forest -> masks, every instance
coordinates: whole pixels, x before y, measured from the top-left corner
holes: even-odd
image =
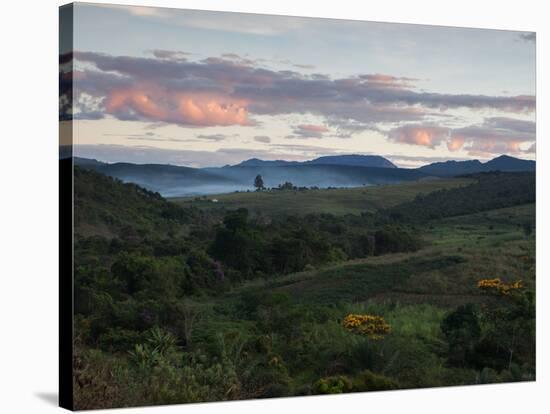
[[[422,181],[360,189],[316,189],[303,191],[284,184],[268,195],[261,191],[231,195],[231,203],[193,197],[168,200],[159,194],[87,169],[75,167],[74,382],[76,409],[84,409],[370,391],[535,380],[535,173],[482,173],[428,183]],[[359,196],[355,213],[313,206],[300,213],[300,207],[287,213],[272,213],[283,199]]]

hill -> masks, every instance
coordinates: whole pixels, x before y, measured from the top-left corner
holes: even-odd
[[[236,167],[258,167],[277,166],[281,166],[296,165],[301,163],[296,161],[276,160],[262,160],[257,158],[253,158],[241,162],[241,163],[234,165]],[[229,165],[224,168],[231,167],[233,166]]]
[[[84,158],[75,157],[74,163],[82,168],[91,169],[111,177],[117,178],[125,182],[132,182],[154,192],[158,192],[164,196],[175,196],[185,194],[204,194],[225,192],[237,189],[241,189],[245,186],[238,181],[228,177],[219,169],[208,170],[179,166],[158,164],[104,163]]]
[[[536,162],[512,157],[506,155],[502,155],[484,163],[478,160],[456,161],[452,160],[434,163],[418,168],[418,170],[429,175],[442,176],[453,176],[467,174],[471,174],[483,172],[496,171],[512,172],[517,171],[536,171]]]
[[[74,314],[75,350],[75,402],[79,409],[154,404],[161,402],[191,402],[325,393],[467,384],[534,379],[536,374],[534,322],[535,239],[532,228],[522,226],[535,220],[534,203],[489,210],[501,201],[526,202],[520,192],[533,186],[527,173],[504,173],[403,183],[392,186],[328,190],[281,190],[223,195],[217,204],[202,200],[183,208],[153,192],[78,166],[75,170]],[[451,206],[463,199],[460,209],[449,210],[453,217],[433,218],[422,224],[397,217],[397,223],[377,222],[373,210],[398,207],[403,211],[422,215],[432,205],[448,208],[442,201],[448,198]],[[351,315],[376,315],[392,329],[376,339],[355,333],[341,323]],[[523,289],[517,295],[488,295],[478,288],[480,280],[498,278],[510,284],[521,278]],[[239,196],[251,212],[223,200]],[[515,334],[513,348],[503,347],[511,328]],[[261,201],[261,217],[253,214],[253,201]],[[286,216],[274,216],[290,206],[294,209]],[[482,179],[493,180],[476,187]],[[356,211],[343,211],[351,205]]]
[[[313,164],[351,166],[383,168],[398,168],[390,161],[383,157],[375,155],[364,155],[353,154],[349,155],[342,155],[324,156],[311,160],[301,162],[297,161],[275,160],[262,160],[257,158],[253,158],[234,165],[238,167],[256,167],[279,166],[300,165]]]
[[[531,172],[491,172],[469,175],[475,182],[465,186],[449,189],[443,189],[426,194],[419,194],[412,200],[379,212],[380,217],[391,221],[408,222],[425,222],[430,220],[462,215],[532,203],[536,200],[535,174]]]
[[[466,178],[450,178],[434,180],[424,180],[377,186],[348,188],[320,189],[280,191],[243,192],[215,195],[216,202],[212,202],[213,197],[187,197],[170,199],[183,206],[192,206],[205,210],[246,208],[254,215],[268,216],[295,215],[301,216],[312,213],[320,213],[333,214],[339,216],[349,214],[359,215],[365,211],[374,212],[379,209],[391,207],[412,200],[420,193],[428,193],[447,188],[454,188],[470,184],[474,180]]]
[[[196,213],[189,209],[183,209],[165,200],[157,193],[151,192],[132,183],[124,183],[95,171],[84,169],[77,166],[74,170],[74,191],[75,233],[77,237],[84,236],[99,235],[110,237],[124,233],[129,236],[133,233],[164,231],[166,232],[175,230],[179,225],[183,225],[191,222]]]
[[[377,156],[353,155],[319,157],[311,161],[299,162],[279,160],[267,161],[254,158],[233,166],[206,168],[193,168],[173,165],[118,163],[110,164],[88,159],[75,157],[73,162],[82,168],[91,169],[126,182],[132,182],[166,197],[177,197],[195,195],[231,193],[237,191],[254,190],[253,184],[256,176],[261,174],[265,187],[275,187],[286,182],[291,182],[294,186],[326,188],[335,187],[358,187],[405,182],[431,177],[446,177],[492,171],[535,171],[535,162],[504,156],[498,157],[486,163],[477,160],[467,161],[450,161],[432,164],[415,169],[398,168],[385,158]]]
[[[416,180],[428,176],[423,173],[415,170],[394,168],[386,168],[327,164],[295,164],[279,166],[239,166],[222,168],[224,176],[240,182],[250,189],[256,175],[262,175],[266,187],[275,187],[284,182],[290,182],[299,187],[353,187],[369,185],[385,184]],[[219,174],[220,169],[209,168],[204,170],[215,174]]]
[[[305,163],[312,164],[339,165],[385,168],[398,168],[390,161],[383,157],[375,155],[361,155],[353,154],[351,155],[345,155],[325,156],[317,158]]]
[[[524,160],[512,157],[506,155],[502,155],[491,160],[484,164],[485,169],[488,171],[536,171],[536,162],[529,160]]]
[[[294,163],[283,161],[272,161],[250,160],[235,166],[229,166],[218,168],[194,168],[170,165],[150,164],[114,163],[110,164],[84,158],[74,157],[75,165],[117,178],[125,182],[133,182],[151,191],[158,192],[166,197],[227,193],[254,189],[253,185],[255,176],[261,174],[267,187],[275,187],[287,181],[299,187],[354,187],[411,181],[426,177],[426,174],[416,170],[393,168],[385,168],[316,163]]]

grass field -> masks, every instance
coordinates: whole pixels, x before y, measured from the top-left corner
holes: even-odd
[[[280,277],[276,279],[251,281],[235,289],[228,297],[251,291],[271,290],[286,293],[297,300],[306,302],[331,303],[401,302],[411,304],[428,304],[445,307],[456,306],[462,303],[482,300],[475,286],[480,278],[521,279],[528,284],[534,284],[535,248],[535,236],[526,237],[522,225],[535,217],[535,203],[432,221],[421,229],[426,246],[418,252],[389,254],[353,260]],[[226,209],[247,208],[252,212],[261,212],[265,215],[297,215],[311,213],[328,213],[336,215],[359,214],[364,211],[373,212],[413,199],[416,195],[446,188],[453,188],[469,184],[473,180],[462,178],[452,178],[372,187],[299,191],[234,193],[202,198],[180,198],[171,200],[184,205],[191,205],[203,209],[221,208]]]
[[[444,188],[451,188],[466,185],[473,181],[466,179],[433,179],[399,184],[367,187],[297,191],[275,191],[230,193],[205,197],[194,197],[174,198],[173,201],[183,206],[191,205],[204,209],[222,208],[233,209],[243,207],[248,209],[253,214],[259,213],[270,216],[279,215],[304,215],[310,213],[328,213],[336,215],[359,214],[365,211],[372,212],[381,208],[387,208],[412,199],[419,193],[427,193]],[[214,198],[218,202],[211,202]]]
[[[501,199],[520,192],[522,183],[503,195],[489,195],[490,203],[477,203],[485,195],[470,187],[444,193],[446,203],[427,197],[418,197],[415,214],[434,206],[439,214],[410,221],[376,212],[440,189],[452,189],[473,182],[467,179],[447,179],[362,188],[239,193],[171,200],[190,209],[179,209],[174,203],[137,195],[132,187],[109,181],[111,192],[100,185],[102,177],[89,176],[88,194],[80,187],[85,229],[101,224],[120,237],[117,241],[97,232],[78,243],[77,291],[77,400],[79,408],[90,408],[366,391],[534,380],[535,369],[533,294],[535,290],[535,203],[502,208]],[[387,321],[388,329],[378,338],[350,330],[344,322],[358,316]],[[517,296],[479,289],[479,280],[500,278],[504,287],[522,280]],[[462,199],[455,194],[473,192],[461,210],[453,209]],[[140,219],[133,228],[127,218],[130,213]],[[110,209],[99,210],[108,194]],[[244,211],[232,211],[241,207],[249,209],[253,219]],[[231,252],[231,258],[219,253]]]
[[[361,359],[361,353],[366,351],[366,345],[356,338],[351,338],[342,333],[338,320],[347,313],[372,314],[383,315],[392,328],[392,334],[386,339],[383,353],[374,345],[377,355],[373,366],[388,375],[399,379],[401,386],[434,386],[440,384],[464,384],[479,383],[481,374],[472,370],[446,367],[444,359],[439,356],[443,336],[440,324],[452,310],[464,304],[490,305],[492,299],[481,293],[477,286],[479,279],[498,277],[510,281],[521,279],[526,287],[535,288],[535,234],[525,236],[521,225],[533,217],[535,205],[529,204],[478,213],[431,222],[428,229],[423,229],[426,246],[415,253],[397,253],[352,260],[266,280],[261,279],[247,282],[222,296],[198,299],[205,307],[209,316],[197,325],[195,332],[197,341],[203,341],[215,332],[245,332],[252,336],[256,327],[236,311],[246,297],[268,297],[281,294],[289,300],[278,305],[295,309],[301,313],[303,309],[318,309],[321,321],[314,325],[308,337],[308,346],[324,349],[332,358],[341,359],[351,348],[362,350],[353,357]],[[313,381],[318,373],[301,370],[294,380],[297,387],[301,382]],[[276,336],[271,339],[273,349],[284,349],[285,345],[276,341],[281,338]],[[287,360],[289,364],[300,367],[300,361]],[[330,362],[325,362],[326,372],[330,372]]]
[[[475,302],[484,300],[476,288],[478,279],[499,277],[505,280],[522,280],[528,285],[535,285],[535,235],[526,237],[521,225],[533,217],[535,209],[534,203],[440,220],[432,222],[425,233],[426,246],[418,252],[389,254],[362,259],[358,259],[279,277],[275,280],[257,280],[246,283],[232,292],[229,297],[247,292],[269,291],[287,293],[297,301],[323,304],[383,302],[397,302],[407,304],[429,304],[446,308],[468,302]]]

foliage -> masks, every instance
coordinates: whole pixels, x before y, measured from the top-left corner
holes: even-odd
[[[323,378],[316,382],[314,386],[314,391],[319,394],[337,394],[346,392],[350,392],[352,389],[352,384],[350,380],[345,376],[336,376],[330,377]]]
[[[424,204],[414,202],[402,217],[372,212],[414,198],[420,189],[467,188],[463,185],[485,180],[507,181],[502,190],[526,184],[525,178],[502,175],[361,189],[262,191],[250,195],[269,204],[225,207],[202,201],[178,205],[144,189],[77,168],[75,174],[76,225],[75,230],[75,347],[74,378],[76,407],[84,409],[374,390],[528,380],[535,378],[534,292],[535,238],[525,236],[524,223],[534,223],[534,205],[512,207],[435,220],[424,216]],[[500,196],[493,193],[492,202],[469,198],[449,210],[452,214],[500,206]],[[306,197],[319,203],[295,214],[284,214],[287,204],[298,203]],[[437,218],[446,206],[439,195],[426,195],[424,200],[436,201]],[[487,279],[482,284],[479,278],[492,274],[508,276],[504,279]],[[351,209],[334,209],[350,202]]]
[[[353,379],[353,391],[372,391],[393,390],[399,388],[399,384],[395,381],[383,375],[377,374],[369,370],[364,370]]]
[[[383,317],[375,315],[371,315],[349,314],[343,319],[342,324],[344,328],[353,333],[366,336],[370,339],[375,340],[383,339],[382,338],[391,332],[391,328],[389,324],[387,324]]]
[[[264,182],[262,176],[258,174],[255,178],[254,183],[254,187],[259,191],[264,189]]]
[[[497,293],[501,295],[509,295],[512,293],[523,289],[522,281],[521,280],[511,283],[507,283],[503,282],[500,278],[496,278],[492,279],[484,279],[480,280],[477,284],[478,288],[486,292],[493,292]]]
[[[500,172],[492,172],[490,173],[482,173],[469,176],[476,179],[476,182],[466,186],[449,189],[444,189],[425,194],[419,194],[412,200],[380,212],[377,217],[382,221],[391,221],[424,223],[429,220],[462,215],[534,202],[536,197],[535,172],[508,173]]]

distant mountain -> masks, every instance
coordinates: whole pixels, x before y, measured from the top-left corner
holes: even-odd
[[[74,162],[82,168],[93,170],[126,182],[133,182],[149,190],[157,192],[167,197],[222,193],[252,190],[255,176],[261,174],[266,187],[275,187],[287,181],[299,187],[352,187],[394,183],[415,180],[427,176],[420,171],[409,169],[371,167],[334,164],[330,156],[327,161],[303,162],[265,161],[254,159],[232,166],[199,169],[179,166],[155,164],[105,163],[89,159],[75,157]],[[342,162],[358,162],[356,158],[341,158]]]
[[[240,163],[235,165],[235,167],[256,167],[277,166],[281,166],[296,165],[301,163],[296,161],[274,160],[263,160],[256,158],[251,158],[253,159],[246,160]],[[228,167],[233,167],[231,166],[225,166]]]
[[[524,160],[504,155],[502,155],[487,162],[483,163],[478,160],[456,161],[437,162],[418,168],[418,170],[428,175],[441,176],[452,176],[492,171],[503,171],[507,172],[522,171],[536,171],[536,161]]]
[[[505,155],[502,155],[491,160],[484,164],[486,170],[515,171],[536,171],[536,161],[526,160],[520,159]]]
[[[270,165],[258,166],[236,166],[228,168],[208,168],[203,170],[213,173],[219,174],[221,170],[225,177],[241,182],[251,187],[257,174],[262,176],[265,186],[270,187],[275,187],[287,181],[292,182],[295,186],[304,187],[316,186],[321,188],[332,187],[353,187],[394,183],[413,180],[426,177],[424,173],[411,169],[367,167],[343,165],[307,163],[296,163],[298,164],[275,166]]]
[[[238,164],[234,167],[258,167],[277,166],[302,165],[314,164],[321,165],[332,165],[351,166],[364,167],[387,168],[398,168],[390,161],[383,157],[375,155],[361,155],[354,154],[350,155],[342,155],[324,156],[311,160],[300,162],[298,161],[272,160],[263,160],[256,158],[249,159]]]
[[[99,168],[108,164],[97,160],[95,159],[91,159],[79,157],[74,157],[74,164],[82,167],[86,167],[89,169]]]
[[[507,156],[502,156],[483,164],[479,160],[468,161],[450,161],[432,164],[415,169],[398,168],[385,158],[377,156],[348,155],[321,157],[310,161],[300,162],[279,160],[267,161],[252,158],[237,165],[211,168],[195,168],[157,164],[105,163],[95,160],[75,157],[73,162],[83,168],[94,170],[109,176],[117,178],[125,182],[133,182],[149,190],[157,192],[166,197],[171,197],[222,193],[253,190],[254,178],[260,173],[266,187],[275,187],[287,181],[299,187],[353,187],[395,183],[431,177],[445,177],[497,170],[504,171],[534,171],[536,162],[523,160]]]
[[[386,168],[397,168],[392,162],[382,156],[372,155],[361,155],[354,154],[350,155],[345,155],[323,156],[304,163],[309,164],[340,165],[351,166]]]
[[[450,176],[464,174],[474,173],[482,171],[483,165],[479,160],[475,160],[459,161],[449,160],[449,161],[433,163],[419,168],[417,169],[427,174],[439,176]]]
[[[74,164],[83,168],[93,170],[112,177],[117,178],[125,182],[132,182],[152,191],[158,192],[167,197],[183,195],[190,195],[227,192],[228,187],[233,189],[245,187],[240,183],[226,176],[220,171],[216,173],[201,169],[178,166],[158,164],[104,163],[84,158],[75,157]]]

